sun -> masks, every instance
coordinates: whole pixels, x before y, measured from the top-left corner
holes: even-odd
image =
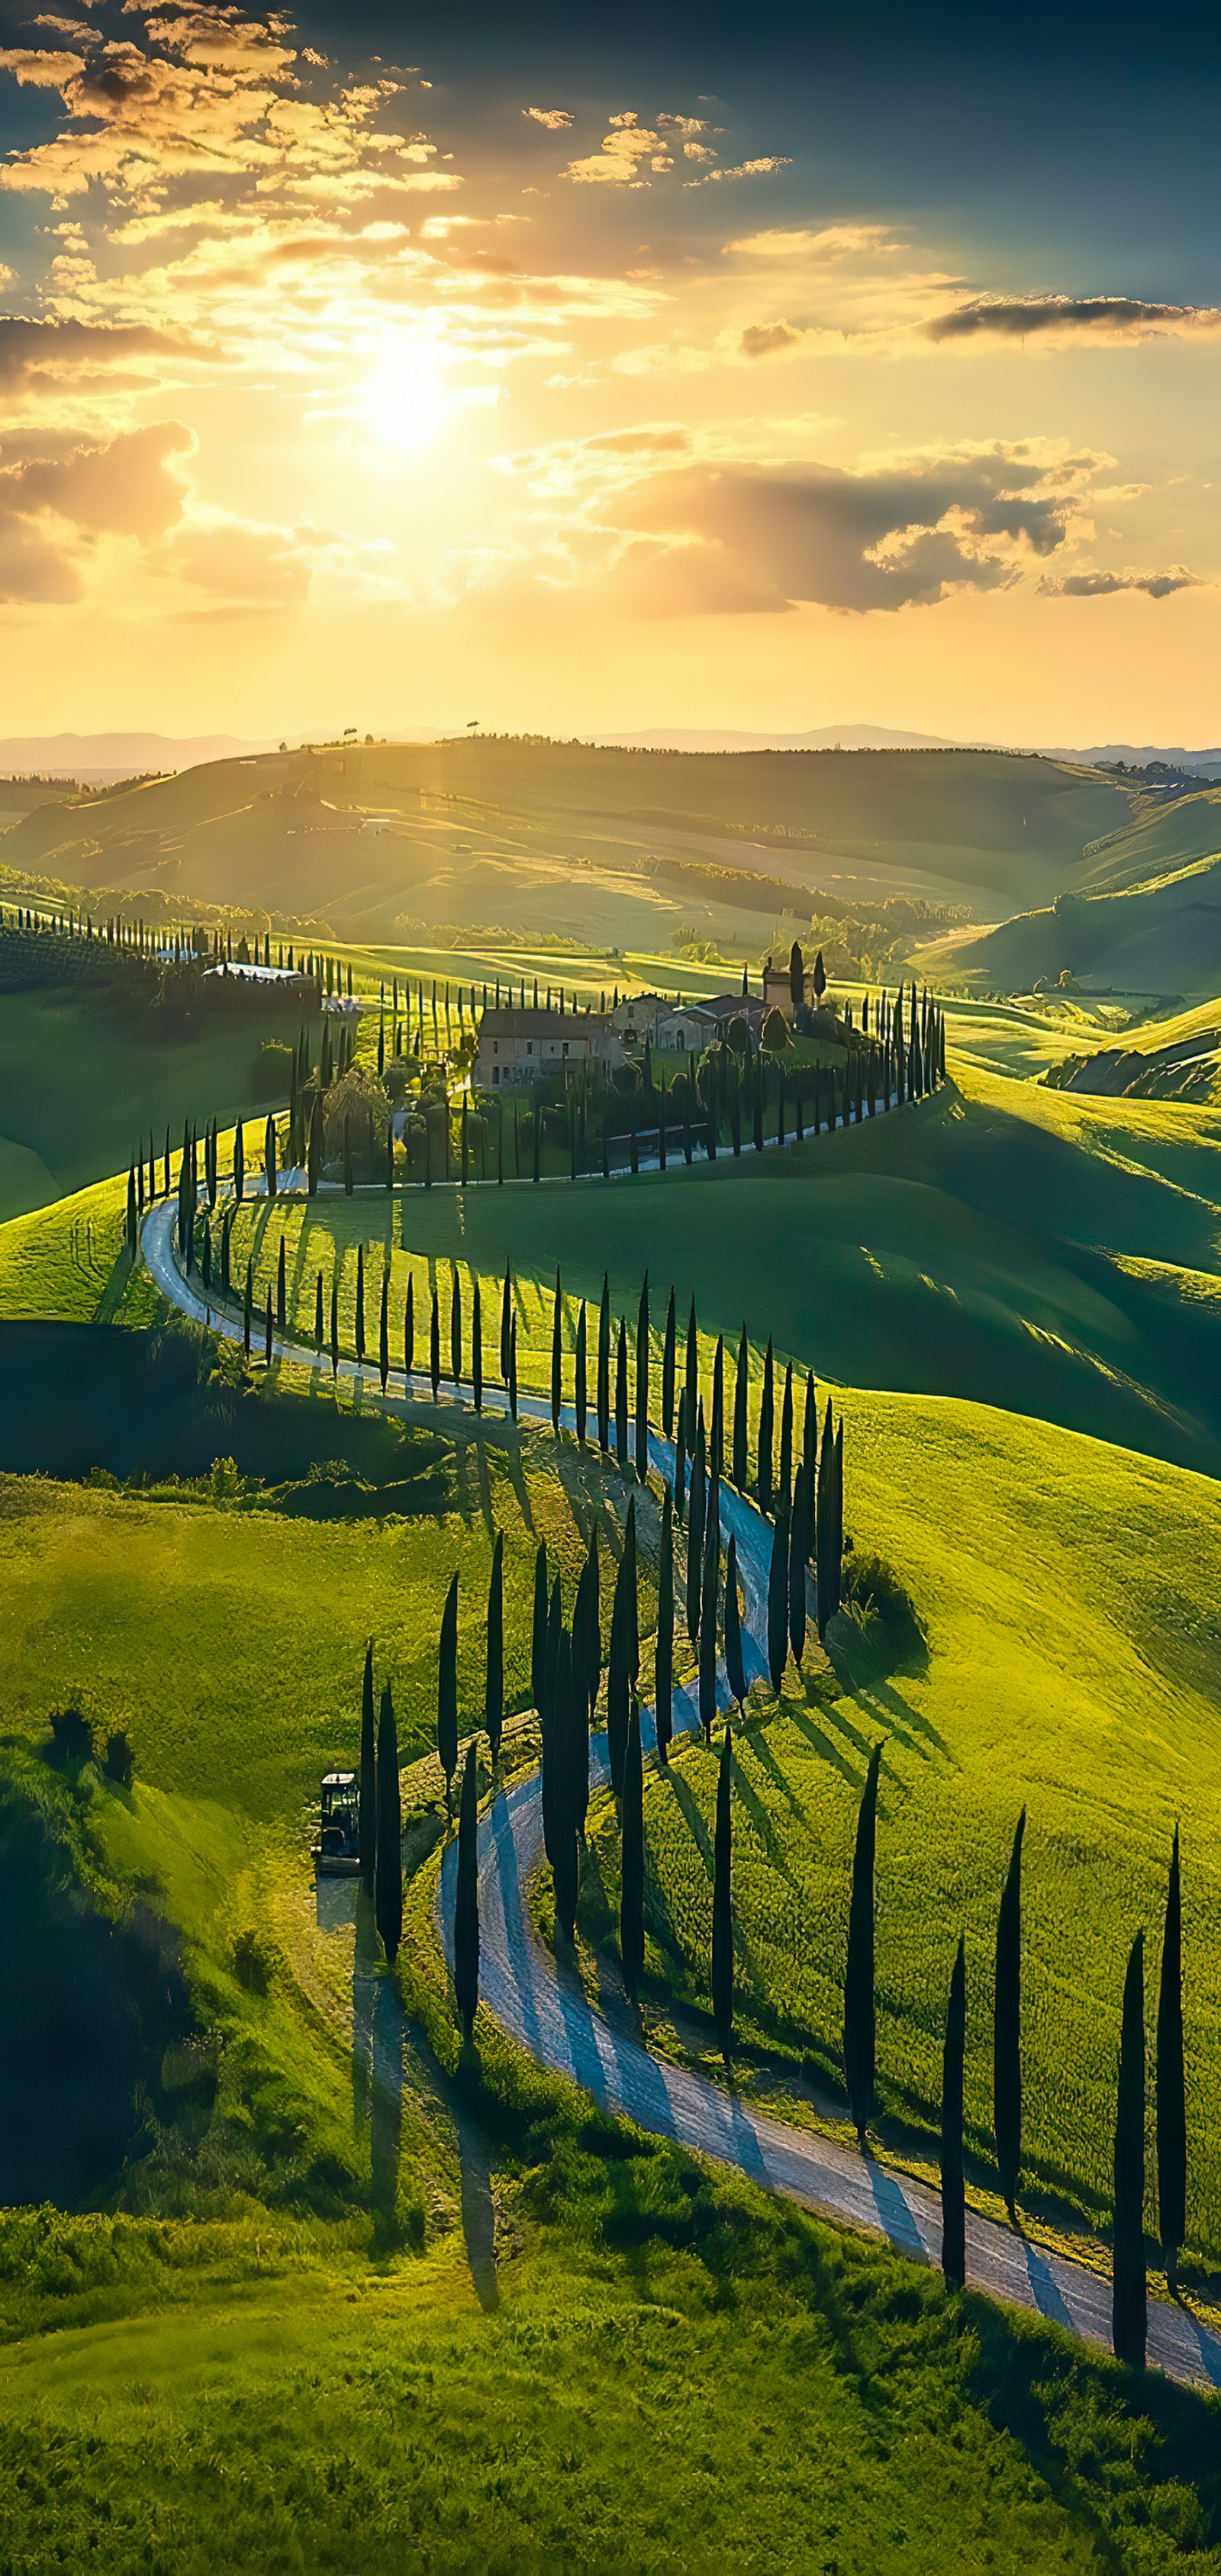
[[[420,450],[435,444],[450,407],[435,341],[425,335],[404,333],[386,341],[377,364],[365,380],[360,403],[369,428],[381,442],[406,450]]]

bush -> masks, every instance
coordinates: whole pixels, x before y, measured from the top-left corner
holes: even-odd
[[[864,1616],[863,1625],[878,1621],[886,1633],[887,1642],[894,1653],[904,1654],[924,1648],[925,1630],[913,1603],[894,1568],[874,1553],[858,1555],[849,1546],[845,1555],[841,1586],[842,1606],[859,1610]]]
[[[49,1720],[50,1740],[48,1751],[50,1760],[61,1767],[78,1770],[94,1758],[95,1749],[92,1726],[88,1718],[75,1705],[52,1713]]]
[[[790,1032],[787,1020],[780,1011],[773,1009],[769,1014],[763,1030],[761,1043],[764,1050],[770,1054],[781,1054],[790,1044]]]
[[[264,1040],[251,1060],[250,1079],[252,1096],[259,1101],[278,1101],[287,1096],[290,1088],[293,1049],[288,1045],[278,1040]]]
[[[108,1739],[102,1767],[106,1777],[127,1790],[132,1786],[134,1775],[134,1753],[129,1739],[122,1729],[111,1733]]]

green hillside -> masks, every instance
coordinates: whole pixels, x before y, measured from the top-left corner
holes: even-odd
[[[956,938],[944,962],[955,971],[977,972],[985,981],[1012,991],[1028,990],[1040,980],[1055,982],[1064,970],[1094,986],[1107,985],[1121,992],[1204,995],[1221,988],[1221,858],[1209,855],[1118,892],[1061,892],[1050,907],[1011,918],[986,934]]]
[[[519,1277],[550,1280],[559,1261],[567,1291],[596,1298],[606,1268],[616,1300],[631,1313],[646,1267],[653,1282],[655,1317],[672,1281],[683,1313],[693,1295],[705,1327],[736,1338],[744,1319],[760,1348],[771,1332],[779,1350],[841,1382],[961,1395],[1034,1414],[1213,1473],[1221,1469],[1221,1304],[1191,1294],[1185,1282],[1217,1278],[1221,1214],[1221,1125],[1214,1113],[1142,1103],[1092,1101],[993,1073],[956,1059],[961,1086],[909,1111],[786,1151],[615,1183],[412,1193],[391,1211],[381,1196],[250,1212],[234,1245],[258,1250],[257,1294],[271,1284],[282,1229],[301,1329],[312,1336],[315,1274],[329,1282],[339,1247],[345,1342],[349,1348],[357,1241],[365,1240],[370,1280],[390,1252],[395,1334],[412,1264],[420,1352],[432,1263],[481,1275],[486,1343],[494,1352],[505,1254]],[[376,1347],[370,1288],[369,1348]]]
[[[161,1148],[166,1130],[179,1142],[187,1117],[201,1126],[216,1114],[227,1124],[235,1114],[268,1105],[267,1074],[259,1059],[263,1038],[284,1039],[284,1016],[257,1012],[199,1035],[166,1034],[152,1024],[85,1007],[68,993],[0,993],[0,1219],[56,1200],[126,1165],[141,1135],[153,1131]]]
[[[217,763],[82,804],[37,808],[0,839],[2,860],[88,888],[121,886],[264,908],[286,918],[324,917],[339,933],[386,936],[396,924],[567,930],[582,938],[652,948],[692,910],[692,889],[650,872],[653,860],[686,857],[767,877],[756,916],[744,898],[710,907],[713,923],[758,945],[777,911],[776,881],[837,894],[927,893],[993,910],[1054,893],[1080,865],[1084,845],[1128,821],[1128,793],[1090,773],[1036,757],[972,752],[679,755],[496,738],[422,746],[372,745]]]

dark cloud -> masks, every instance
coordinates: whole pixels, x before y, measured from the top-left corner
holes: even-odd
[[[134,537],[147,545],[175,526],[183,514],[184,487],[171,470],[172,459],[193,449],[193,435],[178,423],[160,423],[105,441],[81,441],[69,447],[58,437],[45,455],[8,456],[0,469],[0,600],[69,605],[83,594],[82,570],[94,539],[106,534]]]
[[[1062,544],[1078,498],[1085,459],[1070,459],[1050,468],[1042,461],[992,451],[977,455],[953,455],[858,475],[812,463],[785,467],[707,466],[660,474],[619,499],[614,514],[634,535],[662,540],[661,547],[631,547],[620,570],[636,606],[656,614],[784,610],[806,601],[853,613],[938,602],[955,590],[1002,588],[1016,577],[1014,541],[1045,558]]]
[[[183,354],[190,344],[150,326],[93,324],[72,320],[40,320],[0,315],[0,387],[12,391],[34,375],[48,379],[86,365],[95,368],[143,354]]]
[[[1157,600],[1187,588],[1201,586],[1201,578],[1180,565],[1152,575],[1130,572],[1085,571],[1060,577],[1043,576],[1038,585],[1040,595],[1079,598],[1103,597],[1122,592],[1141,592]]]
[[[938,342],[965,339],[986,334],[1021,339],[1054,332],[1133,339],[1153,335],[1185,335],[1221,331],[1221,309],[1177,306],[1119,297],[1072,298],[1061,294],[1012,298],[982,298],[938,316],[924,326],[925,337]]]
[[[758,359],[779,353],[798,344],[802,335],[785,321],[778,321],[772,324],[747,326],[742,332],[739,341],[739,354],[749,359]]]

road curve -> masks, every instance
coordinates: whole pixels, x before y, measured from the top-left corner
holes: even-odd
[[[480,2002],[537,2062],[579,2084],[606,2110],[743,2172],[750,2179],[832,2219],[881,2237],[919,2263],[940,2263],[941,2219],[939,2194],[851,2145],[793,2127],[754,2110],[729,2087],[654,2057],[631,2029],[615,2027],[591,2005],[577,1977],[537,1938],[530,1923],[528,1891],[544,1860],[538,1773],[499,1793],[479,1821]],[[1038,2313],[1096,2346],[1111,2347],[1110,2280],[1084,2265],[1045,2251],[1017,2232],[967,2210],[967,2272],[972,2288]],[[1221,2339],[1183,2304],[1149,2299],[1148,2359],[1175,2379],[1221,2389]],[[771,1533],[761,1514],[744,1497],[722,1486],[722,1528],[735,1536],[744,1593],[743,1642],[748,1678],[765,1667],[761,1642]],[[140,1244],[150,1275],[170,1302],[231,1340],[242,1340],[242,1322],[208,1302],[181,1272],[173,1246],[174,1203],[155,1206],[144,1219]],[[438,1926],[450,1965],[457,1853],[453,1838],[443,1852],[437,1903]],[[674,1736],[699,1726],[692,1693],[675,1690]],[[388,1386],[397,1395],[430,1393],[427,1375],[392,1370]],[[341,1360],[340,1373],[379,1395],[379,1371]],[[601,1732],[591,1745],[591,1783],[607,1783],[606,1737]],[[282,1357],[315,1366],[314,1353],[278,1333],[272,1345]],[[672,1447],[650,1433],[650,1462],[663,1474],[674,1472]],[[548,1400],[521,1395],[519,1413],[549,1423]],[[446,1401],[469,1410],[473,1399],[450,1386]],[[655,1741],[648,1711],[641,1720],[646,1745]],[[718,1697],[728,1696],[720,1673]]]

